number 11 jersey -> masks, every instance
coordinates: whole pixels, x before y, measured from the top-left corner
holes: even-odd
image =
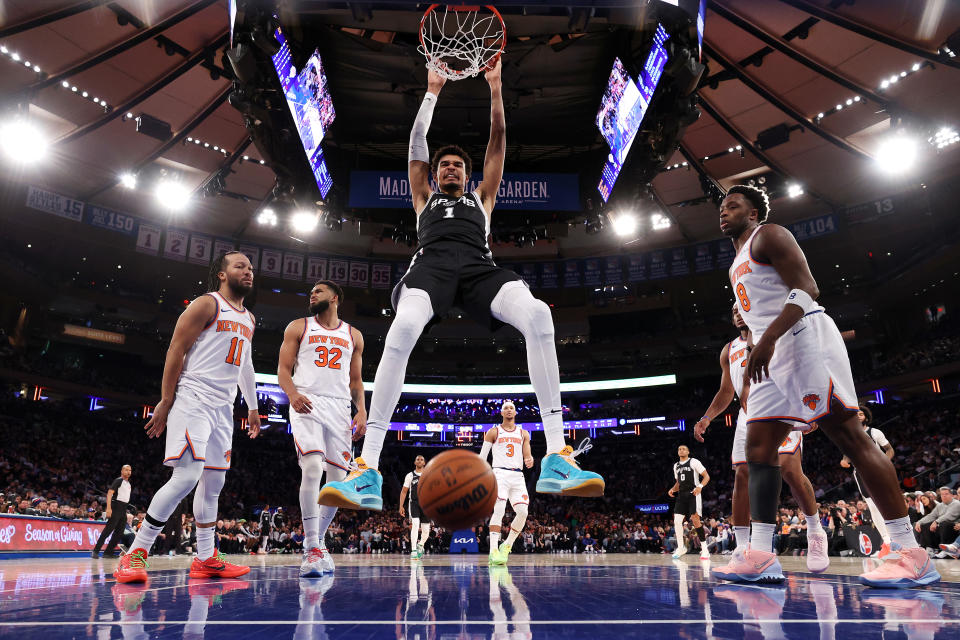
[[[305,318],[304,329],[300,339],[297,361],[293,377],[293,382],[299,392],[315,395],[350,400],[350,368],[354,346],[354,342],[350,325],[341,320],[337,327],[330,329],[322,326],[315,317]]]

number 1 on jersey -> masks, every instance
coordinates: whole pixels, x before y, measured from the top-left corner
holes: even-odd
[[[445,213],[444,218],[454,218],[453,209],[455,208],[452,206],[446,206],[445,209]]]
[[[225,360],[226,363],[235,365],[236,366],[240,366],[244,342],[242,339],[235,337],[231,339],[230,348]]]

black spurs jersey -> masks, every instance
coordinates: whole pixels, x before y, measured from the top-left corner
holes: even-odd
[[[477,193],[465,193],[458,199],[441,192],[434,192],[418,215],[417,224],[418,246],[422,248],[439,241],[455,241],[477,248],[487,255],[490,251],[487,242],[489,231],[489,221]]]
[[[705,469],[700,461],[694,458],[690,458],[682,462],[678,461],[674,466],[674,475],[678,485],[678,491],[686,493],[691,492],[695,487],[700,486],[700,477]]]

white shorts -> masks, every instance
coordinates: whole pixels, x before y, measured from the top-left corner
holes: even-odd
[[[831,413],[831,402],[834,398],[850,411],[857,411],[858,404],[848,355],[840,333],[833,320],[825,312],[815,311],[803,317],[777,341],[769,369],[770,377],[759,384],[751,386],[748,398],[748,423],[777,421],[811,423]]]
[[[168,466],[177,466],[189,454],[193,460],[204,462],[204,469],[226,470],[230,468],[234,427],[233,406],[219,401],[216,405],[211,404],[198,393],[188,388],[177,388],[175,399],[167,418],[165,456],[163,463]]]
[[[738,416],[732,450],[731,459],[734,467],[747,463],[745,451],[747,432],[747,416],[741,408]],[[778,455],[792,455],[802,450],[802,440],[803,432],[808,426],[804,423],[794,423],[795,429],[791,431],[778,450]],[[798,427],[803,426],[803,431]]]
[[[327,464],[348,471],[352,455],[351,400],[304,393],[314,407],[310,413],[302,414],[291,409],[289,416],[293,438],[299,461],[305,456],[316,454],[322,455]]]
[[[494,468],[494,474],[497,481],[498,501],[509,501],[512,507],[520,504],[529,505],[529,497],[523,473],[520,471],[516,471]]]

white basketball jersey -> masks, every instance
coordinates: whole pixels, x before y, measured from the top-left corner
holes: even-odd
[[[232,404],[236,396],[240,369],[251,359],[252,339],[255,328],[252,316],[247,310],[235,308],[217,292],[208,293],[217,303],[217,315],[203,330],[186,355],[178,386],[190,389],[205,397],[209,397],[219,402]]]
[[[729,373],[736,395],[740,399],[742,405],[743,397],[742,393],[743,385],[743,375],[748,353],[747,350],[747,341],[740,336],[729,343]]]
[[[501,425],[497,429],[497,437],[492,447],[493,461],[492,467],[496,468],[522,471],[523,465],[523,429],[517,425],[513,431],[507,431]]]
[[[339,325],[332,329],[325,328],[314,317],[306,318],[306,324],[300,342],[295,370],[292,379],[299,392],[350,400],[350,368],[354,346],[350,325],[341,320]]]
[[[756,261],[752,255],[752,242],[764,225],[759,225],[741,248],[729,270],[729,275],[741,316],[752,332],[754,341],[759,341],[763,333],[780,314],[791,290],[785,283],[772,265]]]

